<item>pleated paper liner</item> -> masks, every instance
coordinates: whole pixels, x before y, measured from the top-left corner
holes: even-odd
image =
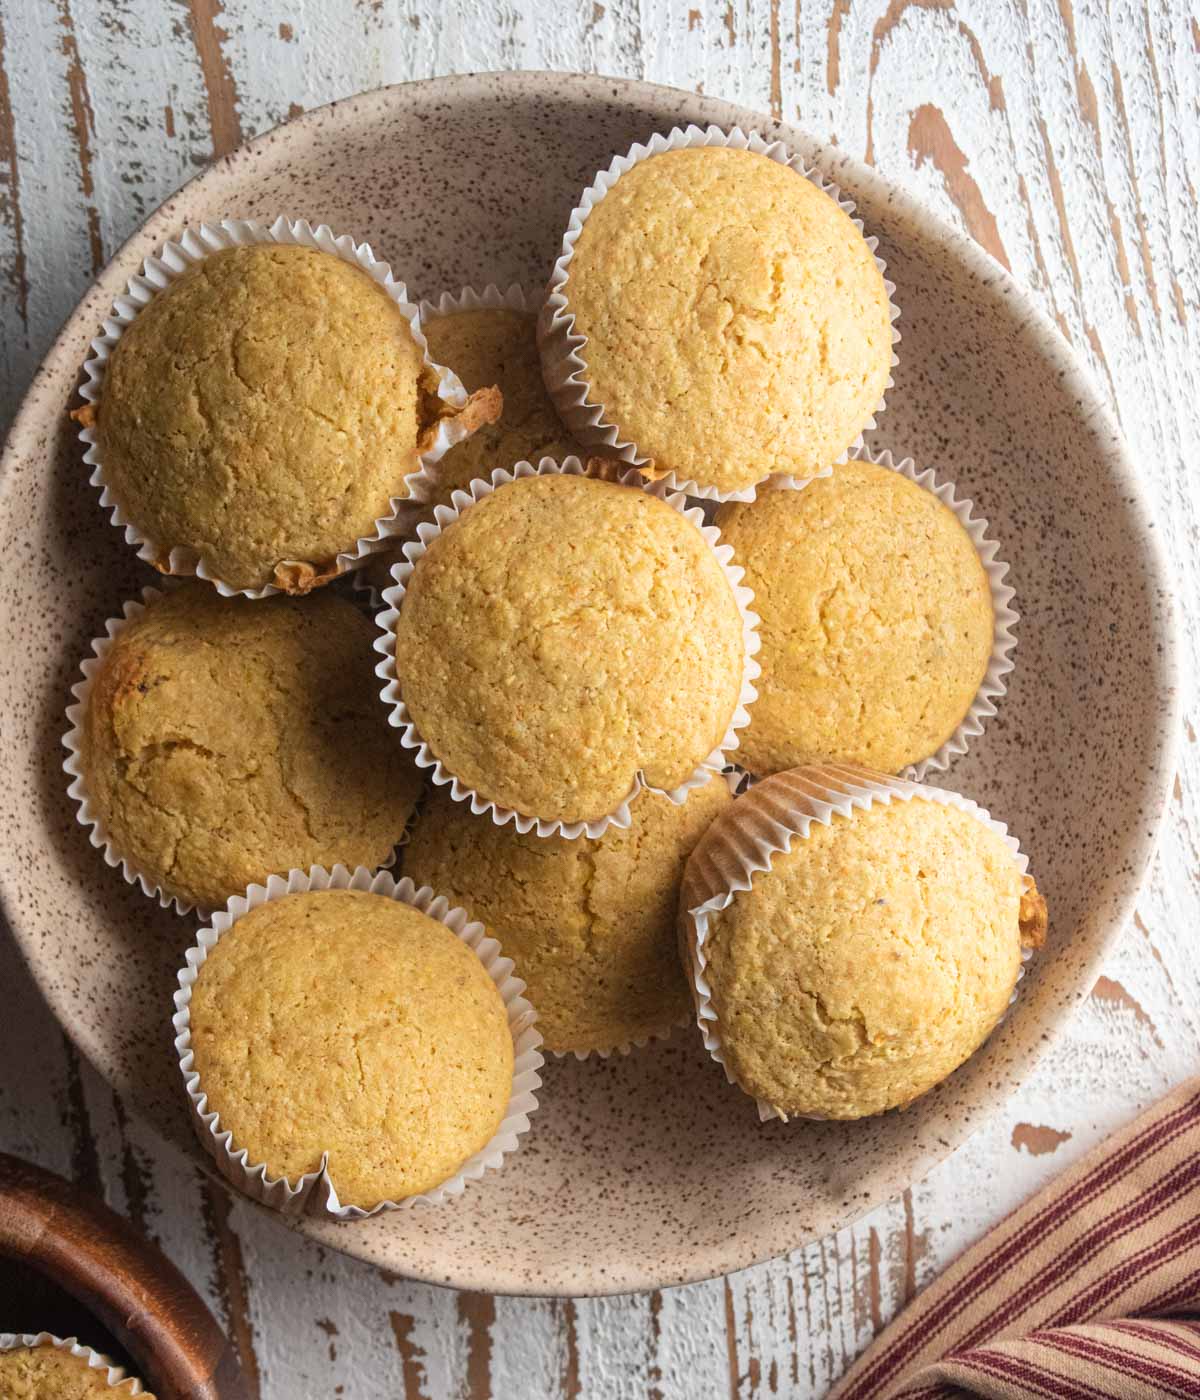
[[[435,299],[422,299],[418,305],[422,323],[459,313],[487,309],[507,309],[521,314],[534,315],[538,305],[519,284],[513,284],[502,290],[494,283],[488,283],[480,291],[471,286],[464,286],[456,292],[444,292]]]
[[[958,808],[982,822],[1004,842],[1023,878],[1028,873],[1028,859],[1006,827],[973,801],[959,794],[845,764],[820,764],[788,771],[754,784],[734,805],[733,818],[710,828],[697,847],[686,869],[681,897],[681,954],[690,976],[696,1020],[706,1050],[724,1068],[728,1082],[736,1084],[724,1057],[720,1023],[707,978],[706,944],[710,914],[729,906],[736,894],[750,891],[755,875],[771,870],[774,855],[789,852],[794,842],[804,840],[814,823],[830,824],[835,816],[849,817],[878,803],[897,801],[929,801]],[[760,1121],[778,1118],[787,1121],[789,1115],[775,1105],[756,1099]],[[1032,949],[1024,949],[1017,979],[1018,987]],[[1015,987],[1009,1005],[1018,994]]]
[[[236,896],[201,930],[178,975],[179,990],[175,994],[175,1046],[198,1137],[225,1178],[256,1201],[287,1214],[305,1214],[347,1221],[365,1219],[386,1210],[439,1205],[461,1194],[469,1183],[498,1168],[517,1150],[536,1110],[542,1060],[534,1010],[523,995],[525,984],[514,973],[512,961],[502,955],[499,943],[478,923],[427,887],[416,888],[410,879],[394,880],[390,874],[335,865],[330,871],[316,865],[309,871],[292,870],[286,880],[274,875],[263,885],[251,885],[243,896]],[[489,1142],[435,1189],[396,1201],[386,1200],[369,1209],[341,1204],[324,1156],[320,1167],[295,1179],[269,1177],[266,1164],[249,1162],[246,1148],[239,1149],[230,1130],[223,1128],[216,1112],[209,1110],[200,1075],[194,1067],[190,1018],[191,991],[209,954],[221,937],[251,910],[298,893],[331,889],[365,891],[406,904],[442,924],[477,954],[505,1003],[514,1047],[513,1081],[509,1102],[500,1126]]]
[[[863,234],[863,222],[854,217],[854,205],[834,183],[790,153],[781,141],[766,141],[757,132],[690,125],[654,135],[644,144],[635,144],[625,155],[614,157],[609,166],[597,174],[570,215],[538,323],[547,387],[571,435],[593,450],[602,450],[635,466],[646,466],[650,460],[635,441],[623,435],[621,425],[609,418],[605,405],[592,399],[584,353],[585,338],[576,332],[567,285],[576,243],[590,213],[622,176],[643,160],[668,152],[688,148],[717,146],[754,152],[792,169],[830,196]],[[754,500],[758,485],[797,489],[816,477],[830,475],[831,465],[807,477],[778,474],[740,490],[726,491],[690,479],[680,480],[674,471],[661,478],[669,488],[703,500]],[[896,286],[886,278],[886,265],[878,253],[878,238],[865,239],[883,279],[889,302],[892,341],[891,366],[899,363],[893,347],[901,340],[894,324],[900,313],[892,298]],[[862,446],[863,433],[876,426],[876,416],[886,408],[886,397],[881,400],[847,451],[851,453]],[[894,386],[890,374],[884,390]],[[846,452],[835,460],[845,461]]]
[[[404,492],[393,498],[370,532],[354,541],[336,556],[331,577],[352,570],[402,531],[395,518],[399,503],[422,498],[429,488],[428,470],[448,449],[472,431],[480,405],[472,405],[456,374],[430,360],[417,307],[408,300],[405,285],[393,278],[389,265],[376,257],[369,244],[356,242],[348,235],[337,236],[326,226],[279,217],[269,224],[255,220],[231,219],[189,227],[145,260],[142,272],[131,279],[125,292],[117,298],[84,365],[86,379],[80,393],[90,406],[102,399],[107,364],[124,331],[159,292],[165,290],[197,262],[232,247],[269,243],[308,247],[336,257],[366,272],[401,311],[423,356],[425,367],[437,377],[437,394],[448,413],[429,428],[416,446],[416,467],[403,479]],[[148,538],[129,518],[107,481],[97,430],[86,418],[79,435],[86,448],[84,461],[92,470],[89,482],[100,491],[100,502],[139,557],[170,576],[197,576],[211,582],[225,597],[239,594],[258,599],[282,590],[274,583],[251,589],[234,588],[215,576],[195,550]]]
[[[375,671],[384,683],[381,695],[402,744],[413,752],[418,767],[430,770],[433,783],[449,787],[453,799],[469,803],[472,813],[489,816],[498,824],[512,821],[521,834],[534,830],[541,836],[598,837],[611,825],[627,827],[631,821],[630,804],[647,785],[639,772],[619,807],[593,820],[569,822],[536,818],[499,805],[465,785],[439,761],[420,735],[403,700],[395,666],[396,627],[409,577],[434,540],[480,500],[515,481],[537,475],[559,474],[585,476],[612,481],[659,498],[695,526],[714,553],[725,574],[742,619],[744,654],[743,678],[738,702],[721,744],[702,761],[684,783],[663,794],[676,804],[684,801],[688,792],[728,766],[737,743],[737,734],[749,721],[748,707],[757,696],[753,682],[759,676],[757,617],[750,609],[752,594],[742,583],[743,570],[733,562],[732,548],[721,543],[718,529],[704,523],[703,513],[661,482],[646,483],[635,470],[607,460],[594,459],[586,465],[570,455],[561,463],[544,456],[536,466],[526,461],[493,473],[490,481],[474,480],[469,492],[454,491],[450,505],[437,505],[433,521],[420,524],[417,539],[404,543],[402,561],[392,567],[393,585],[383,592],[383,609],[377,619],[382,634],[374,644],[382,659]]]
[[[47,1347],[66,1352],[82,1361],[88,1369],[102,1374],[107,1387],[114,1391],[114,1400],[120,1397],[134,1397],[146,1394],[140,1381],[133,1377],[127,1377],[124,1369],[116,1365],[106,1356],[82,1344],[74,1337],[62,1338],[48,1332],[34,1334],[0,1333],[0,1352],[31,1348]]]

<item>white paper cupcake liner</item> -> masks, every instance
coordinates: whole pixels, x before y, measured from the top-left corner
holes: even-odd
[[[714,1060],[723,1067],[729,1083],[738,1084],[724,1058],[719,1017],[711,999],[705,950],[710,914],[729,906],[736,894],[750,890],[755,875],[770,870],[774,855],[789,852],[794,841],[806,838],[813,823],[831,824],[835,815],[847,816],[881,802],[924,800],[958,808],[980,820],[1003,840],[1023,877],[1028,873],[1028,859],[1005,825],[993,819],[985,809],[960,794],[847,764],[820,764],[783,773],[759,783],[737,801],[738,825],[722,837],[704,837],[686,871],[682,899],[682,935],[698,1025],[704,1045]],[[789,1115],[774,1105],[756,1098],[760,1122],[775,1118],[787,1121]],[[1033,949],[1022,949],[1022,963],[1017,975],[1018,987]],[[1009,1005],[1017,999],[1015,987]]]
[[[627,1056],[635,1050],[644,1049],[653,1042],[668,1040],[678,1031],[693,1023],[693,1014],[685,1013],[678,1018],[660,1029],[602,1048],[560,1051],[545,1045],[546,1052],[555,1058],[564,1060],[571,1058],[581,1061],[592,1059],[608,1059],[614,1055]],[[732,797],[736,797],[740,786],[745,776],[740,770],[729,768],[720,773],[720,780],[725,782]]]
[[[892,469],[932,494],[954,514],[974,544],[988,580],[994,618],[992,650],[987,669],[975,697],[961,723],[935,753],[902,770],[900,777],[920,781],[930,774],[945,770],[954,758],[967,752],[971,740],[983,733],[985,721],[997,713],[997,702],[1007,691],[1006,677],[1014,667],[1013,654],[1017,641],[1014,631],[1020,616],[1012,604],[1016,593],[1006,580],[1010,567],[998,558],[999,544],[988,536],[988,520],[974,514],[973,501],[958,497],[953,483],[939,480],[933,468],[920,469],[910,457],[896,461],[889,450],[874,452],[862,446],[852,456]]]
[[[496,284],[488,283],[480,291],[470,286],[464,286],[456,292],[444,292],[434,300],[422,299],[418,305],[422,323],[458,313],[486,309],[507,309],[520,313],[532,315],[537,311],[537,299],[530,296],[519,284],[512,284],[503,291]]]
[[[81,663],[82,679],[72,686],[73,702],[66,709],[67,730],[62,740],[67,756],[62,766],[69,778],[68,795],[76,804],[76,821],[87,830],[91,846],[100,851],[108,867],[119,868],[127,883],[138,886],[147,897],[155,899],[163,909],[172,908],[181,916],[195,911],[201,918],[209,918],[211,911],[194,905],[175,895],[171,895],[139,869],[131,859],[122,855],[115,849],[105,823],[90,802],[83,763],[83,724],[92,687],[107,654],[118,635],[156,600],[164,596],[166,590],[148,586],[143,589],[141,598],[125,602],[121,616],[108,619],[104,634],[92,640],[91,653]],[[400,841],[379,868],[388,869],[394,865],[398,856]]]
[[[375,521],[373,531],[336,556],[334,568],[337,575],[358,566],[368,555],[385,546],[398,530],[395,520],[397,503],[421,497],[428,489],[428,468],[472,430],[472,415],[462,413],[469,399],[456,374],[430,359],[416,306],[408,301],[405,285],[394,278],[388,264],[376,258],[368,244],[357,244],[349,235],[335,236],[327,225],[313,226],[281,216],[269,224],[254,220],[227,219],[215,224],[204,223],[184,229],[177,241],[168,241],[144,263],[142,273],[132,278],[104,321],[101,335],[92,341],[80,395],[92,406],[102,398],[107,363],[123,332],[154,296],[177,280],[192,265],[217,252],[236,246],[271,242],[315,248],[362,269],[383,289],[407,320],[427,368],[438,376],[438,396],[454,415],[440,419],[418,444],[417,467],[403,479],[407,494],[393,498],[389,510]],[[124,529],[126,542],[137,550],[138,557],[171,576],[197,576],[212,583],[224,597],[239,594],[258,599],[282,590],[274,583],[255,589],[235,589],[214,575],[202,557],[193,550],[180,546],[170,549],[146,536],[132,523],[107,482],[95,428],[89,423],[78,434],[86,447],[84,462],[92,468],[90,483],[100,491],[100,505],[109,510],[112,523]]]
[[[505,309],[531,315],[537,310],[537,300],[516,283],[503,290],[491,282],[480,291],[468,285],[455,292],[444,292],[434,300],[422,299],[417,306],[422,326],[457,313],[487,309]],[[396,521],[399,528],[394,541],[397,548],[403,538],[411,536],[420,520],[428,511],[427,501],[402,501],[397,504]],[[365,597],[373,611],[381,606],[381,592],[361,569],[352,574],[354,588]],[[427,479],[437,482],[436,464],[431,464],[431,470],[422,478],[421,495],[425,496]]]
[[[145,1394],[142,1384],[137,1378],[127,1377],[124,1369],[116,1365],[106,1356],[82,1344],[74,1337],[62,1338],[48,1332],[33,1334],[0,1333],[0,1352],[29,1348],[48,1347],[66,1351],[86,1364],[88,1368],[103,1372],[107,1387],[119,1392],[121,1397],[135,1397]]]
[[[832,181],[791,154],[781,141],[766,141],[757,132],[692,125],[653,135],[646,144],[635,144],[625,155],[614,157],[608,168],[598,173],[571,213],[538,323],[546,385],[567,428],[580,443],[605,450],[636,467],[646,466],[650,459],[607,416],[604,404],[592,402],[583,349],[587,338],[577,333],[566,289],[575,246],[588,215],[622,176],[645,158],[684,148],[718,146],[754,152],[791,168],[829,195],[849,215],[860,234],[864,232],[862,221],[854,217],[855,206]],[[806,478],[779,474],[737,491],[725,491],[690,480],[680,480],[674,470],[661,478],[670,488],[700,499],[752,501],[758,486],[798,489],[810,480],[830,474],[831,465]],[[872,236],[865,239],[884,281],[892,326],[892,367],[899,363],[893,347],[901,340],[894,323],[901,313],[892,299],[896,285],[886,278],[886,263],[878,254],[878,239]],[[883,397],[847,452],[860,448],[864,433],[876,426],[876,417],[887,405]],[[890,374],[884,389],[894,387]],[[835,460],[845,461],[846,452]]]
[[[389,708],[389,720],[419,767],[430,769],[433,783],[448,787],[454,800],[468,802],[474,815],[489,815],[499,825],[512,821],[520,833],[536,831],[539,836],[598,837],[610,826],[628,827],[631,819],[630,803],[644,789],[659,792],[677,805],[685,800],[688,792],[728,766],[738,743],[738,731],[749,723],[748,707],[758,695],[753,683],[761,672],[755,656],[759,648],[758,617],[750,608],[753,593],[742,584],[743,570],[733,562],[733,548],[720,542],[719,530],[705,523],[701,509],[688,506],[685,496],[670,490],[664,481],[647,483],[633,470],[612,462],[585,465],[572,455],[560,462],[544,456],[536,466],[527,461],[493,472],[490,481],[474,480],[469,492],[454,491],[450,506],[437,505],[433,521],[420,524],[416,539],[403,544],[403,559],[392,567],[393,584],[383,594],[384,610],[376,617],[381,633],[374,644],[382,659],[375,672],[385,682],[380,696]],[[687,780],[672,790],[652,789],[639,772],[626,796],[616,809],[595,820],[571,822],[535,818],[497,804],[465,785],[440,762],[419,734],[403,700],[395,666],[395,630],[409,577],[434,540],[476,503],[517,479],[550,474],[600,476],[659,498],[692,523],[712,549],[727,578],[742,620],[744,653],[743,679],[737,704],[722,743],[699,764]]]
[[[535,1028],[536,1012],[524,997],[525,983],[513,973],[514,965],[480,923],[469,921],[466,913],[426,887],[417,888],[406,878],[397,882],[386,871],[373,874],[361,867],[352,872],[340,864],[328,871],[317,865],[309,871],[293,870],[286,879],[273,875],[264,885],[251,885],[243,896],[234,897],[199,934],[178,975],[179,989],[175,994],[175,1047],[198,1135],[225,1178],[256,1201],[286,1213],[358,1221],[387,1210],[440,1204],[462,1193],[467,1184],[500,1167],[506,1157],[515,1152],[537,1106],[536,1092],[541,1085],[541,1037]],[[513,1082],[509,1102],[500,1125],[490,1141],[447,1180],[431,1190],[398,1201],[386,1200],[370,1209],[341,1204],[323,1155],[320,1168],[295,1179],[269,1177],[265,1164],[250,1164],[247,1151],[234,1145],[232,1132],[221,1127],[218,1115],[207,1108],[207,1098],[194,1065],[190,1021],[191,991],[212,948],[241,917],[262,905],[298,893],[329,890],[362,890],[403,903],[440,922],[475,952],[505,1002],[514,1048]]]

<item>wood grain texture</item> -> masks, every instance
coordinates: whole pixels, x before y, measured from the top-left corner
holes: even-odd
[[[1200,398],[1200,19],[1184,0],[608,0],[578,5],[352,0],[0,0],[0,424],[7,423],[38,360],[96,268],[157,203],[213,155],[303,110],[379,83],[494,67],[579,69],[638,77],[712,93],[779,115],[867,160],[981,243],[1035,293],[1110,398],[1153,492],[1177,571],[1189,678],[1200,655],[1200,436],[1194,406]],[[1200,966],[1193,949],[1200,903],[1200,719],[1192,690],[1170,821],[1135,919],[1057,1054],[989,1126],[906,1196],[829,1239],[732,1278],[642,1297],[564,1302],[461,1296],[397,1279],[309,1244],[242,1202],[228,1202],[123,1111],[49,1020],[9,945],[0,942],[0,985],[11,990],[0,1033],[0,1147],[102,1187],[109,1201],[166,1250],[223,1320],[261,1400],[325,1396],[661,1397],[818,1395],[911,1294],[962,1248],[1049,1177],[1200,1064]]]
[[[27,1161],[0,1153],[0,1272],[10,1258],[35,1266],[41,1275],[66,1289],[133,1359],[136,1370],[163,1400],[250,1400],[235,1351],[206,1308],[175,1267],[125,1220],[90,1192]]]

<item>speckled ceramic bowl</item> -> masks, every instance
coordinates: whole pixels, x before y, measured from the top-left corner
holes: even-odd
[[[1034,963],[1018,1006],[978,1056],[907,1112],[854,1124],[758,1124],[753,1101],[725,1082],[692,1031],[625,1058],[548,1064],[542,1111],[518,1162],[444,1209],[386,1214],[359,1224],[295,1222],[321,1240],[410,1276],[477,1289],[548,1294],[599,1293],[674,1284],[742,1267],[832,1230],[911,1183],[959,1143],[1022,1081],[1088,988],[1134,901],[1167,794],[1177,724],[1169,576],[1139,484],[1112,422],[1058,334],[996,264],[861,165],[749,110],[661,87],[577,76],[512,74],[437,80],[380,91],[315,112],[250,144],[184,187],[120,252],[66,326],[35,380],[11,435],[0,478],[0,526],[8,543],[0,565],[1,881],[5,911],[38,983],[72,1038],[126,1099],[201,1163],[171,1047],[171,991],[194,924],[159,908],[102,863],[75,821],[60,763],[63,714],[82,651],[107,618],[151,578],[97,505],[67,416],[90,336],[141,258],[187,220],[288,212],[360,231],[418,297],[468,283],[544,283],[578,193],[613,153],[679,122],[739,124],[782,138],[840,184],[880,240],[903,313],[903,353],[874,444],[940,467],[974,500],[1005,543],[1023,621],[1008,695],[984,737],[938,781],[970,793],[1013,830],[1030,855],[1054,917],[1049,949]]]

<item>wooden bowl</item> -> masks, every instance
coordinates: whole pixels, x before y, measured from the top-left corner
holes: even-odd
[[[11,435],[0,483],[0,521],[6,541],[0,609],[3,812],[0,816],[0,888],[16,937],[45,996],[76,1043],[129,1103],[200,1160],[171,1046],[171,992],[195,923],[163,911],[103,864],[76,823],[61,769],[63,714],[82,654],[120,604],[151,578],[98,508],[67,416],[89,339],[143,257],[190,220],[290,213],[366,238],[420,297],[475,283],[543,285],[578,193],[615,152],[680,122],[739,124],[782,138],[844,187],[880,244],[902,313],[899,370],[872,443],[939,467],[989,520],[1011,567],[1021,615],[1015,669],[1000,713],[945,777],[1009,824],[1030,854],[1054,917],[1049,949],[1032,963],[1015,1008],[977,1056],[909,1111],[853,1124],[758,1124],[754,1106],[707,1060],[694,1031],[625,1058],[549,1064],[540,1112],[525,1147],[507,1166],[443,1209],[393,1212],[353,1226],[303,1220],[295,1226],[328,1244],[411,1276],[468,1288],[547,1294],[597,1293],[671,1285],[743,1267],[837,1228],[927,1173],[1017,1087],[1088,989],[1133,904],[1166,799],[1178,719],[1169,577],[1140,485],[1112,420],[1060,337],[1002,268],[864,166],[788,127],[722,101],[640,83],[571,75],[517,73],[441,79],[374,92],[315,112],[251,143],[186,185],[121,250],[71,318],[35,380]]]
[[[250,1400],[235,1352],[202,1300],[175,1266],[100,1200],[60,1177],[16,1157],[0,1153],[0,1278],[7,1258],[33,1267],[76,1299],[128,1353],[135,1373],[159,1400]],[[103,1342],[81,1331],[80,1341],[103,1351]]]

